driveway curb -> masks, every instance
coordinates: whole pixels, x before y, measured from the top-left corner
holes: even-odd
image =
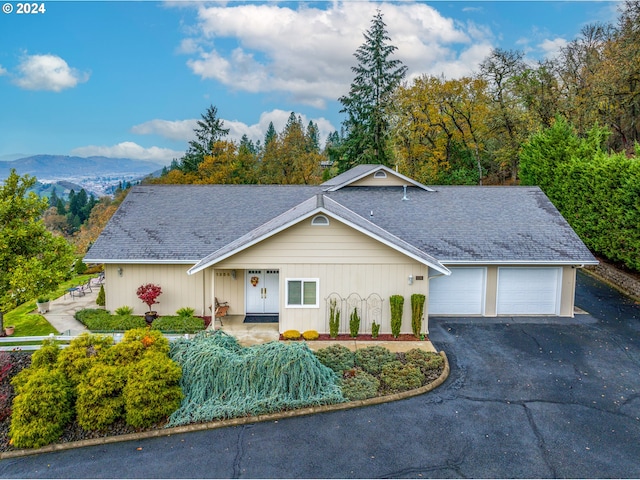
[[[444,358],[444,368],[440,376],[432,382],[417,389],[407,391],[364,400],[353,401],[337,404],[309,407],[283,412],[202,423],[122,435],[97,438],[51,445],[36,449],[24,449],[0,453],[0,460],[60,451],[93,446],[151,438],[164,437],[184,433],[243,425],[322,413],[338,411],[392,402],[424,394],[433,390],[442,384],[448,377],[450,373],[450,367],[445,351],[438,352]]]

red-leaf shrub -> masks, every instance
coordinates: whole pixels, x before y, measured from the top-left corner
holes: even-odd
[[[142,285],[138,288],[136,293],[139,299],[149,307],[149,311],[151,311],[154,304],[159,303],[156,299],[161,295],[162,291],[160,286],[152,284],[146,284]]]

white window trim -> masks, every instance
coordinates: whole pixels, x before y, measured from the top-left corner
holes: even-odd
[[[329,226],[330,223],[329,218],[324,215],[320,214],[315,216],[314,216],[311,221],[311,225],[314,226],[321,226],[326,227],[324,226]],[[321,220],[318,223],[317,220]]]
[[[285,308],[319,308],[319,278],[285,278]],[[304,293],[304,282],[315,282],[316,288],[316,303],[313,305],[308,305],[303,304],[297,305],[290,305],[288,296],[289,290],[288,285],[290,281],[298,281],[302,282],[302,290],[301,294],[303,299]]]
[[[387,174],[383,170],[379,170],[374,173],[374,178],[387,178]]]

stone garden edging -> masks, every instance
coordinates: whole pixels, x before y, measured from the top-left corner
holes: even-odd
[[[194,424],[122,435],[89,439],[79,441],[48,445],[37,449],[24,449],[5,452],[0,453],[0,460],[93,446],[167,436],[191,432],[236,426],[282,419],[343,410],[397,401],[426,393],[433,390],[442,384],[448,378],[450,371],[448,359],[444,350],[438,353],[443,357],[444,367],[440,376],[432,382],[417,389],[387,395],[364,400],[353,401],[337,404],[309,407],[294,410],[254,416],[229,419],[198,424]]]

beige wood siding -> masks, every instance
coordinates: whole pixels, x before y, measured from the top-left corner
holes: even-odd
[[[195,275],[187,275],[188,265],[149,265],[127,264],[106,264],[105,269],[105,287],[106,309],[112,311],[119,307],[127,305],[134,308],[134,314],[141,315],[149,308],[136,297],[136,290],[141,284],[151,283],[159,285],[163,292],[158,299],[160,303],[152,307],[161,315],[173,315],[179,308],[186,307],[194,308],[197,315],[211,315],[208,307],[211,303],[211,286],[209,276],[201,272]],[[118,272],[118,268],[122,268],[122,277]]]
[[[401,187],[404,185],[408,185],[408,182],[388,172],[386,178],[376,178],[373,173],[357,181],[349,185],[352,186],[397,186]],[[402,195],[402,190],[400,190],[400,194]]]
[[[561,293],[560,316],[563,317],[573,317],[574,315],[575,289],[576,279],[576,273],[577,269],[571,266],[564,266],[562,272]]]
[[[402,331],[406,333],[411,332],[411,316],[410,297],[413,292],[428,295],[428,268],[412,259],[334,219],[330,219],[330,226],[311,226],[311,219],[308,219],[225,260],[210,270],[216,280],[216,294],[219,298],[228,292],[230,297],[235,294],[237,299],[241,299],[240,291],[245,287],[240,273],[247,269],[278,269],[280,285],[280,332],[291,329],[328,332],[328,317],[327,298],[333,291],[344,298],[355,292],[364,298],[375,292],[384,299],[380,333],[390,333],[389,297],[395,293],[405,296],[405,304]],[[319,278],[319,308],[285,308],[286,278]],[[217,271],[231,271],[236,268],[236,281],[227,276],[215,277]],[[422,275],[423,280],[414,280],[413,285],[408,284],[409,274],[415,278]],[[218,295],[218,279],[222,280],[223,295]],[[348,322],[350,312],[343,312],[342,322]]]

